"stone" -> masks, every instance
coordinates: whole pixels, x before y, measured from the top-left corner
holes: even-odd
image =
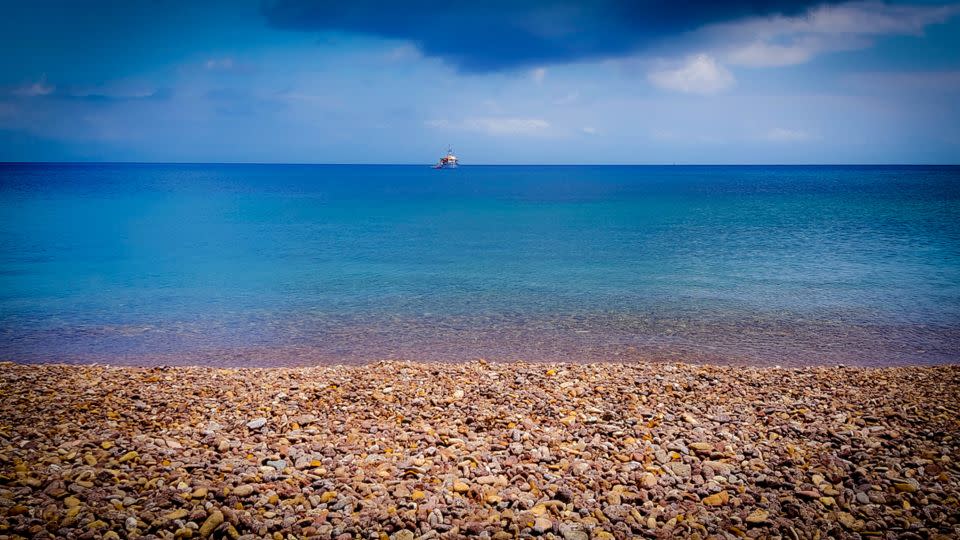
[[[919,484],[915,481],[903,481],[894,483],[894,487],[898,492],[909,493],[915,493],[919,488]]]
[[[287,462],[284,460],[269,460],[265,463],[269,466],[272,467],[278,471],[278,472],[282,472],[287,466]]]
[[[713,445],[703,442],[693,442],[687,446],[697,454],[702,454],[709,455],[713,450]]]
[[[265,426],[267,422],[266,418],[261,417],[259,418],[253,419],[247,422],[246,425],[249,429],[254,430],[259,429]]]
[[[704,505],[711,506],[721,506],[726,504],[729,500],[729,494],[725,491],[721,491],[721,492],[710,495],[706,497],[702,501]]]
[[[858,531],[863,529],[864,524],[862,520],[857,520],[854,516],[849,513],[845,512],[837,512],[837,520],[846,528],[853,531]]]
[[[692,475],[692,470],[691,465],[685,463],[673,461],[665,464],[665,467],[671,471],[677,476],[681,478],[688,478]]]
[[[734,465],[729,463],[718,461],[706,460],[702,462],[702,467],[708,467],[714,471],[717,474],[724,476],[728,476],[732,473],[734,469]]]
[[[761,509],[756,509],[747,516],[744,520],[749,524],[761,524],[767,522],[769,516],[769,512],[765,510]]]
[[[206,538],[210,536],[216,528],[220,526],[224,521],[224,516],[222,512],[218,510],[213,510],[199,528],[199,536],[202,538]]]
[[[465,493],[470,489],[468,484],[462,481],[454,481],[453,487],[453,491],[457,493]]]
[[[561,524],[559,528],[560,534],[564,540],[589,540],[589,534],[584,530],[581,527],[568,524]]]
[[[657,476],[651,473],[647,472],[642,475],[639,483],[643,488],[647,489],[651,489],[657,486],[658,482]]]
[[[545,517],[539,517],[535,519],[533,527],[533,531],[539,534],[542,534],[553,529],[553,522],[549,519]]]
[[[253,494],[256,489],[254,485],[250,484],[245,484],[236,487],[232,491],[233,494],[239,497],[247,497]]]

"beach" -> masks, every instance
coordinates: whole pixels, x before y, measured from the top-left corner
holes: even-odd
[[[577,540],[613,538],[957,538],[960,530],[960,366],[882,368],[814,367],[796,369],[648,363],[561,364],[473,362],[451,364],[396,362],[306,368],[224,369],[205,367],[131,367],[1,364],[0,376],[0,538],[497,538],[538,537]]]

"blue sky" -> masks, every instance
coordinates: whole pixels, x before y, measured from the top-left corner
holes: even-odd
[[[357,163],[429,163],[451,144],[465,163],[960,163],[960,3],[751,1],[689,2],[602,0],[579,2],[562,0],[466,2],[320,2],[305,0],[193,2],[170,0],[0,2],[0,160]]]

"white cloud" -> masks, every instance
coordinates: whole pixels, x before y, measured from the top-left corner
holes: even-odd
[[[446,119],[431,119],[424,122],[425,127],[436,129],[446,129],[478,132],[494,136],[545,136],[551,134],[551,125],[548,121],[537,118],[509,117],[472,117],[459,121],[452,122]]]
[[[37,82],[15,89],[14,94],[21,96],[28,97],[45,96],[51,94],[55,91],[56,87],[47,83],[46,77],[45,73]]]
[[[688,57],[685,62],[677,68],[654,71],[648,74],[648,80],[654,85],[664,89],[687,93],[704,94],[714,94],[722,91],[732,86],[735,82],[733,75],[712,57],[705,54]]]
[[[555,105],[567,105],[575,103],[579,101],[580,95],[579,91],[574,91],[562,96],[555,99],[551,102]]]
[[[912,5],[894,5],[878,2],[851,2],[843,4],[818,6],[799,16],[787,17],[781,15],[755,18],[709,26],[700,32],[716,43],[720,55],[728,64],[755,67],[785,66],[804,63],[823,53],[869,48],[877,37],[893,35],[921,35],[927,26],[945,22],[960,12],[960,6]]]
[[[774,142],[799,142],[808,141],[814,138],[808,131],[783,128],[778,127],[770,130],[764,135],[764,139]]]
[[[541,84],[544,80],[547,73],[547,69],[543,67],[539,67],[534,69],[530,71],[530,76],[536,83]]]
[[[545,120],[536,118],[504,117],[476,117],[467,119],[464,124],[469,129],[476,131],[483,132],[490,135],[543,135],[549,133],[550,123]]]
[[[206,69],[211,70],[230,70],[235,67],[235,63],[233,59],[229,57],[225,57],[223,58],[212,58],[207,60],[204,65]]]
[[[594,127],[589,126],[581,127],[581,131],[586,134],[591,135],[595,135],[599,134],[599,131]]]
[[[404,61],[418,60],[423,58],[422,52],[420,50],[417,46],[411,43],[404,43],[390,49],[386,54],[386,58],[391,61],[403,62]]]

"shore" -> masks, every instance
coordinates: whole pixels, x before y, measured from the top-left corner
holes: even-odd
[[[875,369],[825,368],[786,369],[662,364],[502,364],[481,362],[457,364],[379,363],[362,366],[263,369],[167,368],[0,364],[0,538],[453,538],[474,537],[503,539],[532,536],[577,540],[642,537],[737,538],[960,538],[960,366]]]

